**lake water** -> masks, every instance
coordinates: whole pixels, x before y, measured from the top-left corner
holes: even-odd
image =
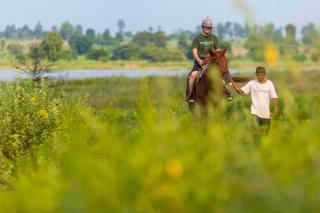
[[[150,76],[182,76],[186,75],[190,71],[182,70],[127,70],[62,70],[60,71],[56,71],[45,74],[46,77],[60,79],[88,79],[92,78],[113,77],[130,77],[134,78]],[[0,81],[14,81],[17,77],[21,77],[23,78],[27,76],[22,72],[13,69],[9,70],[0,70]],[[235,70],[231,70],[232,75],[239,72]]]

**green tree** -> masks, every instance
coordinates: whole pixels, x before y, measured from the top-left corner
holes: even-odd
[[[42,38],[44,34],[43,28],[40,22],[38,22],[35,27],[34,32],[34,36],[37,38]]]
[[[254,60],[257,61],[263,61],[264,59],[265,41],[265,39],[260,33],[256,32],[255,33],[251,33],[251,34],[246,40],[244,44],[244,46],[247,50],[248,48],[248,56]]]
[[[59,33],[55,32],[51,32],[47,33],[44,39],[41,44],[41,46],[46,54],[47,58],[51,61],[56,61],[60,58],[62,54],[63,40]]]
[[[3,34],[5,38],[18,39],[19,37],[16,26],[14,24],[12,25],[7,25],[3,33]]]
[[[107,29],[103,32],[102,37],[100,43],[100,44],[104,45],[108,45],[112,44],[113,40],[113,39],[112,37],[109,29]]]
[[[309,45],[317,45],[315,44],[320,43],[320,32],[316,29],[315,24],[311,23],[307,24],[309,25],[303,26],[301,33],[302,31],[302,40],[304,44]]]
[[[77,25],[76,28],[76,33],[82,35],[83,33],[83,27],[81,25]]]
[[[31,38],[33,33],[31,29],[30,29],[28,25],[24,25],[19,31],[19,36],[22,40],[23,39]]]
[[[79,35],[75,35],[71,37],[69,41],[69,44],[72,50],[76,53],[80,55],[86,54],[90,49],[93,44],[93,42],[91,38],[87,36]]]
[[[149,44],[147,45],[141,49],[141,58],[149,61],[156,62],[161,62],[166,61],[167,57],[167,54],[166,49],[162,48],[160,48],[154,44]]]
[[[95,30],[90,28],[86,30],[86,36],[92,39],[93,41],[96,35]]]
[[[122,45],[116,48],[112,53],[112,59],[115,60],[122,60],[139,59],[140,57],[140,49],[138,45],[131,43],[132,44],[128,44]]]
[[[23,71],[31,76],[33,80],[38,80],[42,78],[43,78],[44,73],[49,71],[50,67],[54,65],[53,63],[44,63],[46,56],[46,54],[42,47],[43,46],[36,43],[33,43],[31,46],[27,55],[28,59],[31,61],[31,65],[26,63],[26,58],[24,57],[18,58],[21,60],[18,60],[18,65],[16,65],[16,68]]]
[[[283,36],[283,32],[282,34],[283,29],[284,28],[280,27],[276,29],[275,29],[273,38],[274,42],[278,43],[282,43],[284,39]]]
[[[178,46],[179,50],[183,52],[188,59],[192,59],[193,58],[191,46],[191,42],[189,38],[190,36],[190,32],[181,32],[178,39]]]
[[[97,49],[98,48],[92,48],[87,52],[86,56],[88,59],[95,60],[106,60],[108,57],[107,51],[101,48]]]
[[[299,45],[296,39],[296,26],[292,24],[289,24],[285,26],[286,36],[284,39],[284,46],[281,46],[280,50],[283,55],[285,55],[289,57],[293,57],[294,58],[299,51],[298,46]]]
[[[60,35],[61,35],[63,39],[68,40],[70,40],[71,37],[75,35],[77,31],[76,30],[74,26],[69,22],[65,22],[61,24],[60,29]]]
[[[118,32],[116,34],[115,38],[119,41],[123,41],[124,37],[124,32],[123,32],[126,26],[126,25],[123,19],[119,19],[121,20],[118,20],[117,24],[118,28]]]
[[[293,24],[288,24],[288,26],[287,24],[285,28],[286,32],[286,35],[285,39],[286,43],[291,44],[297,44],[296,37],[296,26]]]
[[[221,39],[225,38],[225,32],[226,34],[223,23],[218,23],[217,27],[216,25],[217,36]]]
[[[158,47],[162,47],[165,48],[167,44],[167,38],[164,32],[158,32],[154,33],[146,32],[139,32],[133,37],[132,42],[142,47],[146,46],[150,44],[153,44]]]

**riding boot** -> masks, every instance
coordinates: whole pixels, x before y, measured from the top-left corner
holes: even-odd
[[[189,102],[194,102],[195,100],[195,94],[194,89],[191,91],[188,90],[187,98],[186,101]]]

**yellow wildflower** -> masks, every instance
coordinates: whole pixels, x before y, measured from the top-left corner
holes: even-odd
[[[35,98],[37,97],[33,96],[31,98],[31,102],[34,103],[35,103],[37,99]]]
[[[46,118],[48,118],[48,113],[46,109],[41,109],[39,112],[40,116]]]
[[[167,173],[169,177],[176,178],[178,178],[182,176],[183,174],[183,167],[180,161],[173,159],[175,160],[171,160],[167,163],[166,168]]]

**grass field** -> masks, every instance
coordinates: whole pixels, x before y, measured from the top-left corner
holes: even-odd
[[[8,152],[1,155],[0,178],[0,212],[7,212],[313,212],[319,210],[320,148],[318,141],[320,130],[320,89],[318,81],[320,73],[316,72],[299,73],[290,71],[269,73],[269,78],[274,82],[280,98],[280,115],[276,120],[272,120],[270,134],[259,139],[255,136],[251,117],[249,113],[250,97],[236,96],[232,103],[223,102],[217,107],[211,106],[208,119],[204,121],[190,115],[184,100],[185,79],[181,77],[151,77],[138,79],[124,78],[115,78],[50,82],[35,86],[31,83],[9,84],[1,85],[0,106],[2,125],[11,128],[9,132],[1,128],[1,134],[8,133],[8,137],[2,137],[0,149]],[[35,132],[34,126],[43,127],[43,132]],[[20,128],[14,128],[18,123]]]

